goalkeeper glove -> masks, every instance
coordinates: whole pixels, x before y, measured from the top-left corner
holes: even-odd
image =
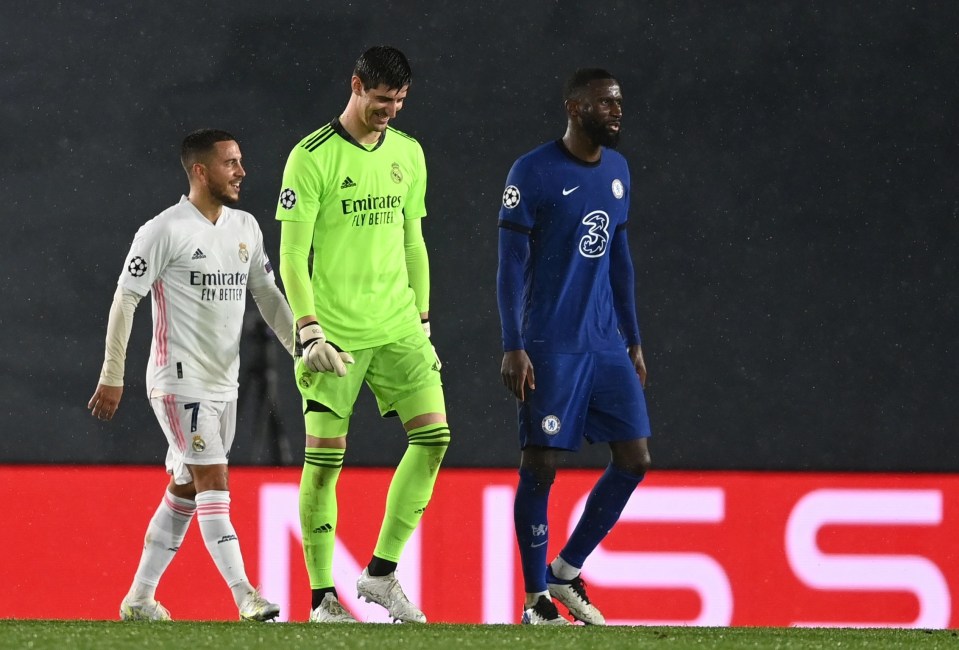
[[[354,363],[353,357],[348,353],[341,350],[326,340],[324,333],[318,322],[313,321],[298,329],[298,336],[303,350],[302,357],[305,364],[312,372],[334,372],[341,377],[347,374],[346,364]]]
[[[430,323],[428,319],[421,319],[421,322],[424,332],[429,339],[431,335],[431,330]],[[442,367],[442,363],[438,356],[436,352],[435,346],[431,345],[435,360],[435,368],[438,372]]]

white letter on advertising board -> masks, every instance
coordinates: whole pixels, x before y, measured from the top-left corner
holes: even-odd
[[[949,624],[951,605],[949,586],[937,565],[927,558],[915,555],[852,554],[824,553],[818,548],[817,535],[824,527],[842,525],[936,526],[942,523],[942,494],[939,490],[847,489],[821,489],[810,492],[798,501],[788,520],[785,543],[788,561],[796,576],[810,587],[823,590],[884,592],[903,591],[913,594],[919,602],[919,614],[914,621],[847,621],[793,622],[794,626],[837,627],[891,627],[946,628]],[[868,546],[868,538],[861,546]]]
[[[665,625],[726,626],[731,623],[733,608],[733,594],[727,574],[718,561],[707,554],[697,553],[636,552],[608,551],[600,545],[589,558],[583,570],[584,579],[589,583],[605,587],[645,589],[682,589],[695,591],[702,604],[698,617],[686,620],[651,620],[647,619],[609,620],[609,624],[632,625]],[[638,488],[631,497],[618,522],[722,523],[724,519],[724,491],[719,488],[650,488]],[[584,495],[572,512],[568,527],[571,534],[580,516],[588,495]]]

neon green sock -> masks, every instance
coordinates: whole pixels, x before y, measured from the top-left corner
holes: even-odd
[[[416,528],[430,499],[439,468],[450,440],[450,431],[447,423],[435,423],[408,431],[409,445],[395,472],[387,495],[385,515],[374,553],[378,557],[395,562],[399,561],[403,548]]]
[[[299,509],[305,562],[312,590],[334,586],[332,572],[333,556],[337,518],[336,482],[342,468],[345,450],[328,448],[306,448],[305,459],[299,492]]]

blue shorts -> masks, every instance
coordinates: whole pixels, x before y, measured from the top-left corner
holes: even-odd
[[[651,433],[644,394],[632,362],[625,350],[571,354],[529,353],[534,369],[536,389],[528,392],[526,401],[518,403],[520,448],[530,445],[577,451],[584,437],[589,443],[623,441],[649,437]]]

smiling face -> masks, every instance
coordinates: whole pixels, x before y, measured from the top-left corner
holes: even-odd
[[[620,136],[622,113],[622,96],[619,83],[612,79],[598,79],[590,82],[585,89],[577,99],[579,125],[583,132],[592,142],[596,146],[603,146],[614,148],[618,145]]]
[[[194,163],[203,169],[197,171],[201,173],[210,196],[222,204],[234,204],[239,201],[240,185],[245,176],[245,172],[241,164],[242,158],[237,142],[231,140],[214,143],[212,150],[204,156],[202,162]]]
[[[371,88],[364,88],[362,83],[358,77],[354,76],[352,80],[352,86],[355,97],[356,107],[356,114],[358,125],[368,134],[378,134],[385,131],[391,119],[395,118],[397,114],[402,108],[409,89],[408,85],[398,88],[389,88],[385,83]]]

